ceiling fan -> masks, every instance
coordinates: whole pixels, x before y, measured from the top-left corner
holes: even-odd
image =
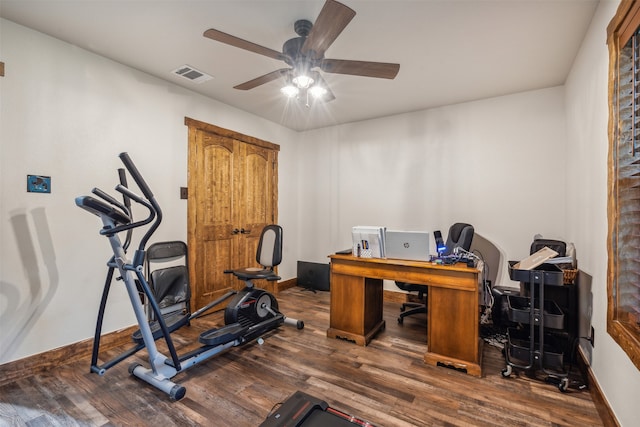
[[[204,32],[205,37],[275,59],[284,61],[290,68],[279,69],[235,86],[235,89],[248,90],[283,77],[288,84],[281,90],[289,96],[297,96],[300,90],[329,102],[335,97],[316,68],[328,73],[333,73],[389,79],[394,79],[400,68],[400,64],[349,60],[331,59],[324,57],[325,52],[354,17],[356,12],[350,8],[334,0],[327,0],[313,25],[309,20],[297,20],[294,25],[294,30],[298,36],[285,42],[281,52],[250,42],[215,29],[210,29]]]

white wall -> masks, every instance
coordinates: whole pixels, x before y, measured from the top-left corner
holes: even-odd
[[[567,126],[568,139],[566,156],[567,162],[567,205],[566,226],[567,234],[576,244],[580,268],[592,276],[593,308],[592,324],[595,330],[595,344],[592,355],[592,368],[600,386],[621,425],[626,426],[638,425],[638,397],[640,393],[640,371],[633,365],[628,357],[606,332],[607,300],[607,166],[608,144],[607,128],[608,118],[608,52],[606,42],[606,28],[620,3],[616,1],[601,1],[566,84]]]
[[[214,101],[8,21],[0,20],[1,60],[6,63],[5,77],[0,78],[0,155],[0,232],[0,364],[91,337],[110,252],[108,240],[98,235],[101,225],[98,218],[75,207],[74,197],[90,193],[94,185],[112,193],[118,181],[116,169],[122,166],[117,156],[121,151],[128,151],[149,184],[164,210],[165,220],[153,240],[186,239],[186,201],[179,199],[179,187],[187,184],[187,127],[183,124],[186,116],[280,144],[280,173],[284,176],[295,176],[296,133],[280,126]],[[104,330],[110,331],[136,323],[123,288],[116,285],[112,292]],[[280,222],[287,231],[297,229],[294,180],[281,179],[280,184]],[[25,192],[27,174],[52,176],[52,194],[38,194]],[[285,242],[285,261],[279,272],[286,278],[295,277],[295,240]]]
[[[526,258],[534,235],[539,232],[550,238],[563,238],[565,207],[565,128],[563,87],[546,89],[306,132],[300,154],[299,221],[304,230],[300,235],[300,254],[303,259],[321,261],[335,250],[350,247],[350,228],[355,225],[381,225],[393,229],[434,231],[439,228],[445,234],[452,223],[461,221],[473,224],[477,232],[502,250],[502,261],[497,285],[516,286],[508,277],[506,261]]]

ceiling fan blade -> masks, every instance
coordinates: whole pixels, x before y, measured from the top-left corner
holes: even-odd
[[[209,29],[204,32],[204,36],[213,40],[217,41],[239,48],[266,56],[274,59],[281,60],[285,59],[284,55],[280,52],[273,50],[231,35],[214,29]]]
[[[263,84],[267,83],[282,77],[286,75],[291,69],[284,68],[266,74],[233,87],[236,89],[243,90],[247,90],[252,89]]]
[[[357,13],[350,8],[334,0],[327,0],[309,33],[301,49],[301,54],[306,54],[310,53],[314,59],[322,58],[326,50],[335,40]]]
[[[400,64],[348,60],[328,59],[324,59],[319,66],[324,72],[343,74],[390,79],[394,79],[399,71],[400,67]]]

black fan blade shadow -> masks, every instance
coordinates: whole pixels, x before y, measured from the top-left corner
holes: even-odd
[[[248,90],[277,79],[285,76],[291,69],[284,68],[266,74],[233,87],[236,89],[243,90]]]
[[[338,36],[355,16],[356,12],[350,8],[334,0],[327,0],[309,33],[306,40],[301,49],[302,54],[310,56],[315,59],[319,59],[323,57],[326,50],[335,40]]]
[[[245,40],[220,31],[213,29],[209,29],[204,32],[204,36],[213,40],[252,52],[260,54],[278,60],[285,60],[286,56],[279,52],[271,49]]]
[[[329,59],[324,59],[319,66],[324,71],[330,73],[344,74],[379,78],[394,79],[399,71],[400,67],[400,64],[349,60]]]

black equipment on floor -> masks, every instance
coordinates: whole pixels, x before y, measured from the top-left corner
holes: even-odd
[[[300,391],[296,391],[280,406],[271,412],[259,427],[352,427],[355,425],[360,426],[375,427],[373,424],[350,415],[329,406],[326,402],[309,395]]]
[[[100,304],[93,345],[91,371],[103,376],[107,370],[142,349],[147,348],[149,368],[135,362],[129,368],[130,373],[169,395],[172,400],[178,400],[185,396],[186,388],[170,380],[178,373],[219,354],[229,348],[243,345],[256,338],[261,342],[261,336],[285,323],[303,328],[302,321],[288,318],[279,311],[275,297],[263,290],[254,287],[253,279],[280,280],[272,268],[281,262],[282,246],[282,228],[276,224],[265,227],[259,241],[257,259],[262,267],[229,271],[245,282],[245,288],[239,292],[231,291],[193,313],[188,312],[190,293],[187,271],[184,266],[174,270],[166,270],[157,274],[150,273],[153,289],[144,273],[147,243],[162,221],[162,211],[149,187],[126,152],[119,156],[144,196],[133,193],[127,186],[124,169],[119,169],[120,183],[115,189],[123,195],[124,204],[97,188],[92,191],[96,197],[82,196],[75,198],[76,205],[99,217],[104,225],[99,234],[108,237],[114,255],[108,261],[108,272]],[[106,304],[115,270],[121,275],[116,279],[124,282],[139,328],[133,335],[135,346],[103,364],[98,364],[102,326]],[[235,295],[225,309],[225,325],[204,332],[199,336],[200,347],[179,357],[170,334]],[[167,242],[151,250],[153,259],[173,258],[186,253],[186,246],[180,242]],[[149,225],[130,261],[127,255],[133,229]],[[147,218],[137,221],[132,218],[131,200],[148,210]],[[154,342],[162,337],[170,356],[160,353]],[[166,307],[176,306],[175,303],[186,304],[184,309],[162,311]],[[124,244],[119,237],[121,232],[127,232]],[[146,312],[142,300],[147,304]]]
[[[311,291],[330,291],[330,265],[327,263],[322,263],[303,261],[297,261],[297,285]]]
[[[505,333],[508,326],[513,326],[513,322],[509,320],[508,302],[507,297],[512,295],[516,296],[520,296],[520,290],[512,287],[496,286],[491,290],[494,301],[492,308],[492,319],[495,326],[503,329]]]

